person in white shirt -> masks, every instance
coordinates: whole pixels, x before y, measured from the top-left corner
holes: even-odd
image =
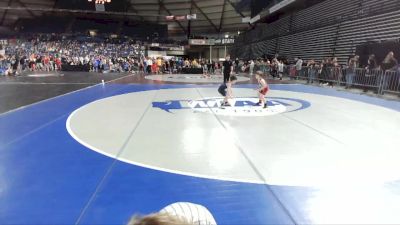
[[[151,67],[153,63],[153,62],[151,58],[148,58],[147,61],[147,73],[151,74],[149,73],[151,73]]]
[[[303,60],[300,58],[299,57],[296,63],[296,77],[303,75],[301,73],[302,70]]]
[[[281,59],[278,63],[278,72],[280,80],[282,80],[284,69],[284,64],[282,60]]]
[[[250,61],[250,66],[249,71],[250,75],[253,75],[254,69],[255,64],[253,60]]]
[[[0,45],[0,59],[4,59],[5,57],[5,48],[4,50],[2,45]]]

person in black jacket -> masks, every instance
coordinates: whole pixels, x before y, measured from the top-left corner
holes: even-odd
[[[229,80],[231,73],[232,75],[233,69],[233,64],[230,59],[230,55],[227,55],[225,61],[223,63],[223,71],[224,79],[224,83],[227,83]]]

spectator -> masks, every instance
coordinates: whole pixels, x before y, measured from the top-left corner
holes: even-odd
[[[322,80],[322,84],[326,86],[327,85],[333,86],[333,80],[332,71],[333,63],[331,59],[330,58],[326,58],[323,63],[322,68],[321,74]]]
[[[295,64],[296,70],[296,77],[302,76],[302,70],[303,60],[299,57],[296,62],[296,66]]]
[[[252,77],[254,70],[255,64],[253,60],[250,60],[249,71],[249,73]]]
[[[389,82],[392,78],[394,74],[393,71],[397,71],[398,67],[398,62],[396,58],[394,56],[394,52],[390,51],[387,55],[382,63],[381,67],[383,71],[383,75],[378,79],[379,85],[377,86],[381,86],[384,90],[388,88]]]
[[[348,68],[346,72],[346,89],[350,88],[353,84],[353,80],[355,76],[356,72],[356,68],[358,68],[359,62],[359,57],[360,56],[356,55],[352,57],[351,57],[348,62]]]
[[[307,83],[313,83],[316,78],[317,70],[316,64],[314,60],[312,59],[308,61],[307,66],[309,71],[308,72],[308,79]]]
[[[372,53],[369,57],[368,62],[368,66],[366,67],[368,75],[369,74],[370,74],[372,70],[374,70],[378,68],[378,66],[375,55],[373,54]]]
[[[228,82],[231,75],[232,75],[233,69],[233,64],[231,60],[230,59],[230,55],[227,55],[224,62],[223,63],[223,69],[224,83],[227,83]]]
[[[271,65],[270,66],[270,71],[272,72],[270,72],[274,79],[275,79],[275,78],[278,74],[277,75],[278,71],[278,61],[275,57],[272,61]]]
[[[235,74],[238,75],[240,71],[240,65],[239,64],[240,62],[238,58],[236,58],[234,66],[235,66]]]
[[[389,70],[396,70],[398,66],[398,62],[396,58],[395,59],[394,54],[392,51],[387,54],[389,55],[387,55],[382,63],[382,68],[384,71]]]
[[[278,71],[279,79],[282,80],[284,69],[284,64],[282,60],[281,59],[278,63]]]

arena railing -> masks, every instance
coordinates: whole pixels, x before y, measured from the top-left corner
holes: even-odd
[[[387,70],[375,69],[371,70],[360,68],[352,69],[332,66],[332,67],[321,68],[315,67],[302,67],[303,70],[297,71],[295,65],[290,65],[285,68],[286,73],[290,79],[303,80],[307,81],[307,83],[318,83],[338,87],[343,86],[347,88],[357,88],[362,89],[365,91],[371,90],[380,95],[387,93],[396,94],[400,95],[400,70]]]

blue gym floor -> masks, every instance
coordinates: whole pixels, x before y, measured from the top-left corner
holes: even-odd
[[[176,202],[191,202],[203,205],[208,208],[215,218],[218,224],[327,224],[389,224],[400,224],[400,211],[396,211],[400,205],[400,170],[398,180],[393,180],[378,187],[367,187],[350,185],[347,189],[345,183],[338,188],[303,186],[277,185],[268,183],[246,182],[212,179],[178,174],[142,167],[121,161],[90,150],[72,137],[66,129],[67,119],[73,111],[95,101],[118,95],[162,89],[217,88],[217,85],[155,84],[118,84],[108,83],[104,85],[97,85],[43,101],[0,115],[0,224],[126,224],[132,215],[155,212],[167,205]],[[399,117],[400,103],[371,97],[342,92],[331,89],[300,85],[271,85],[271,89],[296,93],[305,93],[351,100],[385,108],[392,111],[394,117]],[[255,84],[238,84],[237,89],[255,88]],[[381,143],[382,149],[393,143]],[[370,118],[369,123],[378,118]],[[286,134],[289,142],[291,134]],[[310,108],[314,107],[312,101]]]

